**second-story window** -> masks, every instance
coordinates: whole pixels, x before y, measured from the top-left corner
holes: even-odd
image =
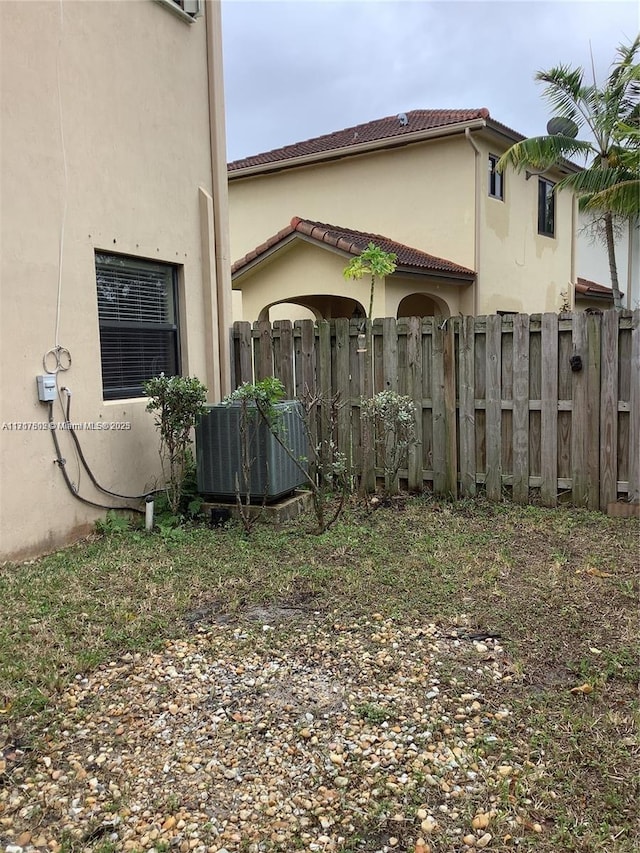
[[[488,179],[488,193],[490,197],[500,200],[504,200],[504,178],[503,174],[498,172],[496,167],[499,159],[499,157],[495,155],[489,154],[488,163],[489,174]]]
[[[555,237],[555,202],[554,183],[544,178],[539,178],[538,191],[538,233],[545,236]]]
[[[173,0],[174,3],[186,13],[196,18],[202,14],[202,7],[201,0]]]

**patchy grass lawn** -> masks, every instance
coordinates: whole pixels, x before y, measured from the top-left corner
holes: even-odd
[[[263,606],[293,607],[357,618],[375,615],[399,624],[425,621],[447,631],[486,632],[497,636],[513,663],[513,681],[495,685],[496,698],[514,711],[504,724],[516,753],[527,756],[529,770],[504,797],[526,797],[543,831],[520,845],[519,850],[624,852],[638,849],[638,782],[640,749],[637,726],[640,649],[638,643],[638,522],[568,509],[550,510],[480,502],[445,503],[427,499],[412,499],[371,513],[355,507],[331,530],[319,537],[310,533],[311,518],[282,526],[257,526],[248,538],[236,527],[179,531],[163,538],[138,532],[114,533],[23,565],[8,565],[0,568],[0,598],[3,610],[0,631],[0,745],[20,743],[37,751],[38,733],[56,711],[57,695],[76,676],[129,651],[160,650],[165,639],[190,635],[194,626]],[[468,674],[469,661],[462,652],[448,676],[456,679],[456,667]],[[509,849],[506,830],[497,833],[490,849]]]

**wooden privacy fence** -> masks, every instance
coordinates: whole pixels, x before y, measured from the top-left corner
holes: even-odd
[[[638,501],[640,488],[640,312],[603,312],[442,318],[436,317],[374,320],[371,352],[359,352],[358,339],[362,321],[342,319],[319,321],[235,323],[232,334],[232,361],[235,385],[276,375],[283,383],[290,399],[301,395],[306,387],[327,397],[339,392],[342,403],[335,437],[338,446],[360,470],[361,460],[360,400],[365,394],[365,358],[370,358],[373,393],[389,389],[411,397],[416,404],[416,440],[400,473],[410,491],[431,487],[435,493],[470,496],[481,486],[489,499],[500,500],[508,490],[515,502],[528,503],[530,498],[552,507],[562,495],[576,505],[603,509],[618,499]]]

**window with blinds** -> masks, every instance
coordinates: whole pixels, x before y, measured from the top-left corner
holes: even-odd
[[[179,372],[179,342],[177,317],[176,270],[174,266],[123,256],[96,253],[96,270],[103,392],[104,399],[119,399],[143,396],[143,381],[163,373],[174,376]]]

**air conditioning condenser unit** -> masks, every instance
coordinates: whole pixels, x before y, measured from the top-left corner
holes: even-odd
[[[196,427],[196,450],[198,491],[204,496],[225,500],[234,500],[238,489],[243,500],[248,491],[252,502],[272,502],[292,492],[306,482],[305,474],[308,449],[300,402],[286,401],[275,405],[275,426],[279,436],[291,453],[287,453],[255,407],[249,407],[246,432],[249,443],[249,457],[251,461],[249,484],[244,481],[242,459],[242,431],[241,427],[242,407],[238,404],[210,406]]]

